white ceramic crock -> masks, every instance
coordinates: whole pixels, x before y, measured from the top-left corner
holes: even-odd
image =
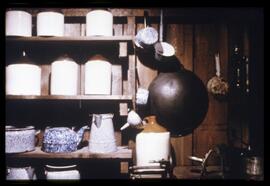
[[[11,10],[6,12],[6,36],[23,36],[28,37],[32,36],[32,16],[28,12],[15,10]]]
[[[136,137],[136,165],[139,166],[155,166],[160,164],[158,163],[152,163],[152,161],[159,161],[163,159],[167,161],[169,160],[170,152],[170,133],[168,132],[163,132],[161,133],[139,133]]]
[[[112,36],[113,34],[113,16],[111,12],[104,10],[94,10],[87,13],[86,18],[86,36]]]
[[[36,176],[34,168],[33,168],[29,166],[30,167],[7,167],[7,172],[6,179],[9,180],[35,180],[37,179]]]
[[[56,166],[46,165],[45,170],[46,179],[49,180],[79,180],[80,178],[80,174],[78,170],[77,169],[76,165],[64,166]]]
[[[41,69],[39,66],[31,64],[11,64],[6,67],[6,95],[40,95],[41,93]]]
[[[102,60],[89,60],[85,65],[85,94],[97,94],[110,95],[111,93],[111,70],[112,66],[109,62]]]
[[[40,36],[64,36],[64,15],[61,13],[49,11],[45,11],[47,12],[41,12],[37,14],[37,35]]]
[[[63,59],[58,59],[52,63],[51,68],[51,95],[77,95],[78,93],[78,80],[79,68],[78,64],[71,59],[69,58],[61,58]]]

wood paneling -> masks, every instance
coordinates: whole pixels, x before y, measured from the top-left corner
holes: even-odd
[[[166,41],[173,45],[176,51],[176,56],[183,66],[187,69],[192,71],[193,69],[193,25],[179,24],[171,24],[167,26],[166,34],[167,36]],[[172,146],[175,154],[176,160],[176,165],[182,166],[185,165],[191,165],[191,161],[187,157],[192,155],[192,134],[182,137],[172,138],[171,141]]]
[[[223,75],[226,81],[226,71],[228,60],[228,38],[226,28],[226,26],[222,25],[214,24],[216,25],[211,24],[207,25],[195,25],[195,38],[194,49],[195,47],[194,55],[194,72],[204,83],[206,85],[209,79],[215,75],[215,68],[214,55],[217,51],[220,53],[221,65],[221,71],[222,77]],[[227,121],[227,102],[222,102],[216,99],[209,93],[209,105],[208,112],[205,119],[202,123],[194,132],[193,145],[193,153],[195,156],[204,157],[205,153],[207,153],[209,149],[213,147],[217,144],[223,143],[227,144],[227,133],[226,129]]]
[[[185,9],[173,9],[173,12],[166,8],[165,15],[167,19],[164,23],[165,27],[164,31],[165,35],[164,41],[171,43],[175,48],[176,52],[176,57],[179,59],[186,69],[193,71],[206,85],[209,79],[215,75],[215,70],[214,53],[220,52],[221,74],[225,80],[229,80],[229,61],[233,44],[237,42],[245,55],[249,56],[251,48],[250,41],[250,28],[237,23],[233,24],[226,24],[211,20],[207,21],[210,14],[202,18],[203,22],[208,22],[207,24],[197,24],[196,21],[201,23],[199,17],[194,17],[191,13],[194,9],[185,11]],[[221,143],[228,143],[227,134],[229,124],[236,124],[236,122],[229,121],[229,110],[228,103],[219,101],[215,99],[209,93],[209,107],[207,115],[201,125],[191,134],[184,137],[174,138],[171,139],[172,146],[176,157],[176,164],[180,166],[186,165],[190,165],[191,161],[186,158],[190,155],[203,157],[207,151],[215,145]],[[138,77],[140,81],[140,86],[147,89],[152,81],[158,75],[157,70],[152,69],[143,64],[136,55],[130,54],[127,50],[127,45],[121,43],[119,61],[126,57],[123,61],[128,62],[122,66],[121,71],[117,65],[113,67],[118,69],[113,71],[113,94],[123,93],[125,95],[131,94],[135,95],[137,86],[135,82],[135,70],[138,69]],[[159,31],[158,18],[161,9],[110,9],[115,17],[116,22],[113,27],[114,29],[114,36],[135,36],[139,29],[144,28],[143,21],[144,10],[148,11],[151,21],[151,25]],[[63,9],[65,16],[69,17],[74,16],[80,19],[80,27],[76,24],[66,23],[66,35],[73,36],[85,36],[85,17],[86,13],[93,9],[90,8],[82,8],[78,9]],[[42,65],[42,95],[48,95],[49,91],[48,83],[50,70],[48,65]],[[240,125],[239,133],[243,137],[244,141],[248,142],[248,128]],[[122,103],[121,115],[127,115],[126,103]],[[130,140],[128,143],[131,148],[135,149],[134,141]],[[31,9],[30,11],[35,16],[40,9]],[[81,64],[81,79],[84,79],[84,68]],[[83,95],[85,85],[81,84],[81,94]],[[135,151],[133,151],[134,162],[136,162]],[[204,11],[195,15],[203,15]],[[115,85],[120,87],[115,89]],[[121,85],[118,83],[122,81]],[[120,138],[122,137],[119,132]]]

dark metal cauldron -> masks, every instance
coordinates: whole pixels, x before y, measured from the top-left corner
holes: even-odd
[[[159,123],[165,127],[170,131],[172,135],[186,135],[192,132],[196,128],[198,127],[203,120],[207,112],[208,108],[208,94],[206,89],[202,81],[192,72],[185,69],[180,70],[176,72],[160,73],[152,82],[149,87],[149,96],[151,108],[151,112],[156,115]]]

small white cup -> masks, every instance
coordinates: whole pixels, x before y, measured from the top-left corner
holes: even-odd
[[[146,89],[142,88],[138,88],[136,95],[136,104],[143,105],[147,104],[148,97],[149,95],[149,91]]]

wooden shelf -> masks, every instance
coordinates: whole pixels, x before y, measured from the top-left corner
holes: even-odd
[[[7,43],[12,42],[34,43],[45,42],[80,42],[80,44],[84,43],[85,41],[86,43],[93,42],[95,43],[100,42],[132,42],[133,38],[133,36],[84,36],[70,37],[66,36],[60,37],[53,37],[55,36],[49,37],[42,37],[38,36],[28,37],[16,37],[8,36],[7,35],[6,40]]]
[[[132,95],[85,95],[69,96],[55,95],[37,96],[19,96],[7,95],[6,98],[8,100],[103,100],[108,101],[106,100],[117,101],[132,101]]]
[[[68,153],[48,153],[41,151],[41,147],[37,147],[34,151],[22,153],[12,154],[6,154],[10,157],[21,158],[47,158],[49,159],[54,158],[58,158],[71,159],[75,158],[80,159],[132,159],[132,151],[130,148],[129,150],[127,146],[118,146],[116,152],[108,153],[92,153],[88,151],[88,147],[85,147],[81,149],[74,152]]]

